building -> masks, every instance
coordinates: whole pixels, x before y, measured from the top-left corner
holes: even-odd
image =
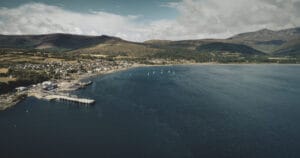
[[[17,92],[22,92],[28,89],[26,88],[28,87],[18,87],[16,88]]]
[[[57,88],[57,84],[54,83],[50,81],[46,81],[42,83],[42,88],[45,90],[52,90],[56,88]]]

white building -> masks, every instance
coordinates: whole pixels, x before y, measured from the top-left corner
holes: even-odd
[[[27,87],[18,87],[15,89],[19,92],[21,92],[27,90]]]
[[[45,90],[52,90],[56,88],[57,88],[57,84],[54,83],[50,81],[46,81],[42,83],[42,88]]]

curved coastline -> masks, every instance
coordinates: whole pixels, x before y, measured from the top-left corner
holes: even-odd
[[[65,80],[54,80],[58,86],[54,91],[50,93],[45,91],[33,89],[37,87],[34,87],[30,86],[27,90],[20,92],[13,92],[6,94],[1,95],[0,98],[0,111],[2,111],[15,106],[20,102],[28,97],[34,97],[38,99],[41,99],[48,100],[47,97],[49,95],[53,95],[57,94],[64,95],[68,95],[69,92],[75,91],[81,88],[88,86],[88,85],[84,86],[80,86],[74,87],[74,85],[78,85],[82,84],[85,80],[89,80],[92,77],[100,76],[127,70],[135,68],[147,67],[166,66],[199,66],[204,65],[202,66],[218,65],[222,66],[223,65],[274,65],[279,66],[277,65],[288,66],[286,65],[295,66],[300,66],[300,64],[291,64],[269,63],[210,63],[194,63],[190,62],[192,63],[170,64],[156,64],[152,65],[148,64],[139,64],[135,63],[128,67],[109,70],[104,72],[96,73],[85,73],[81,75],[79,75],[74,79],[69,81]]]

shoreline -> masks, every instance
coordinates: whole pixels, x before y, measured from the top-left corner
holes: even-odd
[[[98,76],[105,75],[128,70],[132,68],[135,68],[144,66],[146,65],[138,64],[133,64],[132,66],[118,69],[109,70],[105,72],[95,73],[85,73],[77,76],[73,79],[69,80],[63,79],[51,80],[56,83],[57,83],[58,87],[53,91],[45,91],[41,89],[31,86],[26,90],[22,92],[12,92],[0,95],[0,101],[1,105],[0,107],[0,111],[2,111],[6,110],[15,106],[23,100],[27,98],[28,97],[33,97],[37,99],[47,100],[49,101],[48,97],[46,96],[52,95],[56,95],[58,94],[63,96],[70,95],[69,92],[72,92],[86,87],[90,85],[88,85],[78,86],[74,88],[71,88],[75,85],[82,84],[83,80],[86,80],[93,77]],[[6,99],[6,100],[3,98],[13,98],[11,99]],[[77,97],[76,95],[75,98]]]
[[[117,69],[109,70],[105,72],[95,73],[85,73],[76,77],[75,79],[69,80],[64,79],[52,80],[55,82],[59,85],[65,84],[68,83],[68,85],[64,86],[59,86],[55,91],[51,92],[51,93],[56,94],[60,94],[65,95],[69,93],[70,92],[89,86],[89,85],[81,87],[71,88],[69,87],[72,87],[77,84],[82,83],[84,79],[85,80],[89,79],[93,77],[97,77],[102,75],[106,75],[118,72],[124,71],[135,68],[150,67],[171,66],[208,66],[221,65],[219,66],[228,65],[269,65],[296,66],[300,66],[300,64],[297,63],[293,64],[271,63],[182,63],[178,64],[156,64],[152,65],[148,64],[134,64],[128,67]],[[15,106],[20,102],[28,97],[34,97],[38,99],[42,99],[45,100],[46,96],[51,94],[50,93],[50,92],[51,91],[47,92],[40,90],[35,91],[33,87],[30,87],[29,89],[23,92],[13,92],[5,94],[0,95],[1,97],[0,99],[3,98],[8,98],[9,95],[12,99],[6,102],[5,104],[5,101],[0,100],[0,103],[4,105],[5,106],[0,106],[0,111],[3,111],[10,108]]]

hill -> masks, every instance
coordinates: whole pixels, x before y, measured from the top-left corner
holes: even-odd
[[[217,42],[213,42],[215,43],[211,43],[207,44],[197,47],[197,50],[200,52],[205,52],[203,53],[210,52],[216,52],[216,53],[220,52],[237,53],[247,55],[261,55],[265,54],[261,52],[248,46],[240,44],[227,43]]]
[[[184,56],[186,52],[192,53],[215,52],[225,51],[226,52],[235,52],[248,55],[251,54],[262,54],[266,53],[270,54],[281,55],[297,54],[299,47],[298,39],[300,39],[300,28],[291,28],[293,29],[288,29],[276,31],[265,29],[253,32],[239,34],[227,39],[210,39],[188,40],[175,41],[165,40],[151,40],[140,43],[127,41],[116,37],[104,36],[90,36],[66,34],[27,35],[0,35],[0,50],[18,49],[22,50],[41,49],[50,51],[61,52],[72,54],[94,54],[118,56],[119,55],[133,57],[148,57],[158,53],[162,54],[167,52],[169,56],[176,52],[177,56],[181,54]]]
[[[232,40],[249,41],[267,41],[278,40],[287,41],[292,40],[299,37],[300,35],[300,27],[296,28],[286,29],[283,30],[275,31],[267,29],[263,29],[258,31],[245,33],[239,34],[234,36],[230,38],[228,38]]]
[[[31,49],[49,49],[63,51],[71,50],[90,46],[107,41],[112,39],[117,40],[121,40],[118,38],[106,36],[84,36],[80,35],[64,34],[47,34],[45,35],[0,35],[0,48],[10,48]]]
[[[111,39],[97,44],[89,47],[77,49],[69,52],[67,53],[78,54],[97,54],[115,56],[119,56],[138,57],[143,57],[155,54],[156,52],[160,51],[160,48],[156,48],[152,47],[149,45],[141,43],[131,42],[123,40],[115,40]]]
[[[228,41],[228,42],[240,44],[244,44],[249,46],[266,53],[272,53],[278,50],[282,46],[286,43],[295,39],[300,38],[300,28],[290,28],[292,29],[287,29],[276,31],[265,29],[253,32],[244,33],[236,35],[226,40]]]
[[[278,50],[274,52],[275,55],[286,56],[300,56],[300,37],[299,39],[295,39],[288,42],[281,46]]]

